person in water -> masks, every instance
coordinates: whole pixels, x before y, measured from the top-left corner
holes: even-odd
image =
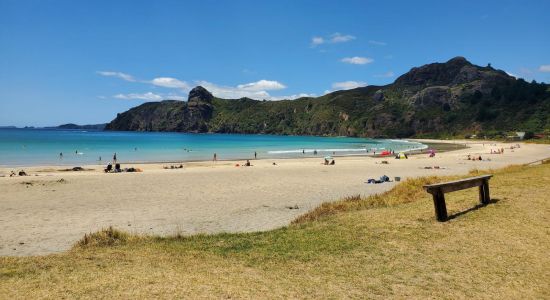
[[[59,154],[59,159],[63,159],[63,154],[61,151]]]

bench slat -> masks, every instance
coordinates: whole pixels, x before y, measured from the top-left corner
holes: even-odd
[[[494,175],[485,175],[459,180],[453,181],[434,184],[424,186],[424,189],[428,192],[432,194],[439,190],[445,193],[452,192],[473,187],[481,186],[486,180],[490,179]]]

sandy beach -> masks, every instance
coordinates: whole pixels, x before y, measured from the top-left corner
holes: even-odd
[[[433,159],[424,154],[411,156],[406,161],[392,158],[354,157],[336,157],[336,166],[322,166],[322,158],[286,159],[268,159],[252,160],[253,167],[236,167],[234,161],[184,163],[184,169],[163,169],[167,164],[122,165],[143,169],[141,173],[103,173],[103,165],[82,166],[91,171],[61,172],[65,167],[32,167],[24,169],[30,176],[9,177],[10,169],[0,168],[0,212],[0,256],[43,255],[67,250],[86,233],[112,226],[132,233],[164,235],[268,230],[287,225],[296,217],[324,202],[335,200],[348,195],[381,193],[393,187],[395,182],[380,184],[365,184],[369,178],[378,178],[383,175],[403,178],[428,175],[464,174],[473,169],[499,168],[509,165],[527,163],[550,157],[550,145],[521,144],[519,149],[510,150],[511,144],[463,141],[444,142],[467,144],[468,148],[437,154]],[[483,157],[484,161],[468,161],[467,154]],[[504,154],[490,154],[491,149],[505,148]],[[420,140],[424,142],[441,142],[445,141]],[[390,164],[381,164],[386,159]]]

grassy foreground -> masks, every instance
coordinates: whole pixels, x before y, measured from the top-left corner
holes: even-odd
[[[200,297],[223,298],[437,298],[550,298],[550,165],[544,164],[530,167],[512,167],[497,171],[490,183],[493,204],[476,209],[478,190],[474,189],[448,194],[447,201],[449,214],[464,213],[445,223],[435,222],[431,197],[421,189],[421,185],[443,179],[425,178],[405,181],[386,194],[363,199],[352,197],[330,204],[326,204],[300,218],[286,228],[260,233],[204,235],[166,238],[132,236],[110,229],[84,237],[69,253],[39,257],[0,257],[0,298],[196,298]]]

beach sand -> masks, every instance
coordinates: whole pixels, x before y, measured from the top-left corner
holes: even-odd
[[[31,167],[24,170],[32,176],[8,177],[11,169],[0,168],[0,192],[0,256],[41,255],[67,250],[85,234],[110,226],[132,233],[164,235],[268,230],[287,225],[296,217],[324,202],[355,194],[368,195],[389,190],[396,183],[364,184],[370,178],[378,178],[383,175],[403,178],[430,175],[464,174],[473,169],[498,168],[513,164],[527,163],[550,157],[550,145],[521,144],[521,148],[510,151],[511,144],[498,143],[492,147],[493,142],[444,141],[450,143],[468,144],[469,148],[437,154],[433,159],[424,154],[411,156],[406,161],[392,158],[354,157],[336,157],[336,166],[322,166],[322,158],[252,160],[253,167],[235,167],[236,162],[225,161],[185,163],[183,169],[162,169],[166,164],[134,164],[121,166],[142,168],[142,173],[103,173],[103,166],[82,166],[92,171],[70,172],[56,171],[67,167]],[[488,158],[492,161],[466,161],[467,154]],[[491,149],[505,148],[504,154],[489,154]],[[445,169],[424,169],[428,167],[438,166]],[[430,140],[420,140],[424,142],[443,142]],[[390,164],[380,164],[385,159]]]

